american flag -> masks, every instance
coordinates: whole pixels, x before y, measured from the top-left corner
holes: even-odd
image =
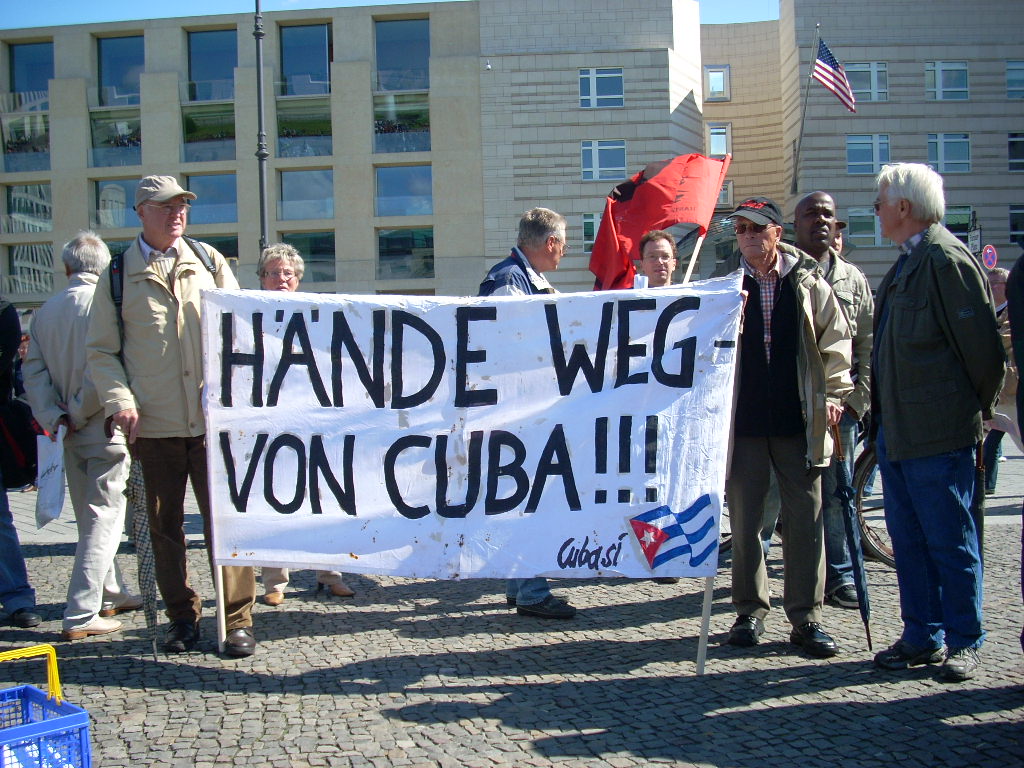
[[[855,98],[843,68],[823,40],[819,40],[819,45],[812,76],[833,93],[846,107],[850,112],[856,112],[855,105]]]

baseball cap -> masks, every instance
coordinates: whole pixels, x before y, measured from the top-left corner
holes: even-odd
[[[145,177],[139,181],[135,193],[135,208],[146,202],[164,202],[183,195],[192,201],[198,197],[193,193],[180,187],[176,179],[172,176],[153,175]]]
[[[776,203],[767,197],[753,197],[741,203],[729,217],[731,219],[740,216],[748,219],[756,224],[766,225],[770,224],[783,225],[783,217],[781,211]]]

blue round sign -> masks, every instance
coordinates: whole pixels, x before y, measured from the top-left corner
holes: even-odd
[[[994,269],[998,262],[998,256],[996,248],[990,244],[983,247],[982,256],[983,262],[987,269]]]

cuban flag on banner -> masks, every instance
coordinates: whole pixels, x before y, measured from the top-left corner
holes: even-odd
[[[704,562],[717,548],[717,533],[711,508],[711,497],[705,493],[685,510],[677,513],[664,505],[630,518],[630,525],[652,570],[669,561],[689,554],[689,566],[697,566]],[[710,533],[711,537],[708,543],[703,543]]]

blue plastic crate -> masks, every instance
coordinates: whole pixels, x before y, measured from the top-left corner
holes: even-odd
[[[88,712],[65,701],[58,703],[34,686],[25,685],[17,687],[0,690],[0,768],[91,768]]]

